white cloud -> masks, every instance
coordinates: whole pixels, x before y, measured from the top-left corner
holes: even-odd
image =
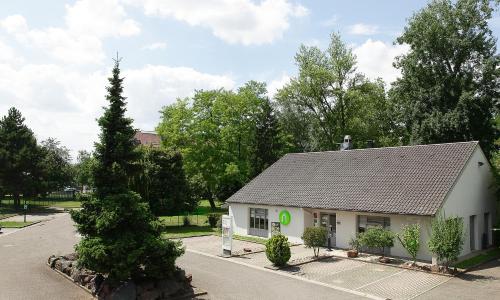
[[[365,24],[361,23],[357,23],[349,27],[349,33],[355,35],[370,35],[378,33],[378,26],[374,25]]]
[[[128,106],[131,117],[135,120],[136,127],[146,130],[152,130],[158,123],[160,115],[159,112],[162,107],[172,103],[178,98],[192,96],[196,90],[205,89],[233,88],[235,84],[232,78],[228,76],[203,73],[187,67],[172,67],[160,65],[148,65],[143,68],[124,70],[125,82],[125,93],[128,98]]]
[[[234,44],[240,43],[245,45],[270,43],[277,39],[281,38],[290,25],[290,19],[303,17],[307,15],[308,11],[304,6],[291,3],[287,0],[266,0],[256,3],[250,0],[206,0],[202,1],[190,0],[126,0],[127,3],[138,5],[143,7],[145,14],[173,18],[193,26],[201,26],[210,29],[215,36],[229,43]]]
[[[272,98],[276,95],[277,91],[283,87],[290,82],[290,78],[291,79],[289,75],[285,73],[283,73],[280,78],[273,80],[268,84],[268,94],[270,98]]]
[[[392,65],[396,56],[403,54],[409,51],[409,45],[394,45],[375,40],[369,39],[361,45],[354,48],[353,51],[357,58],[358,66],[358,70],[367,76],[372,79],[381,78],[387,83],[395,81],[400,74],[399,70],[395,69]]]
[[[49,137],[55,137],[72,150],[74,157],[79,149],[92,150],[93,142],[97,140],[99,129],[95,120],[102,114],[102,107],[106,105],[105,96],[105,88],[108,84],[109,69],[92,72],[75,71],[74,69],[52,64],[28,64],[18,67],[0,63],[0,116],[4,115],[9,107],[14,106],[21,110],[26,119],[27,124],[33,129],[39,139],[45,139]],[[234,88],[234,81],[228,76],[203,73],[190,68],[182,67],[171,67],[159,65],[149,65],[142,68],[134,69],[124,69],[122,73],[125,78],[124,87],[124,93],[128,98],[127,115],[135,119],[134,126],[151,131],[158,123],[162,106],[172,103],[179,97],[186,97],[192,95],[196,89],[217,89],[222,87],[229,88]]]
[[[41,50],[48,56],[65,63],[77,65],[96,64],[102,63],[105,56],[102,44],[102,39],[108,37],[130,36],[138,34],[140,30],[138,23],[131,19],[127,19],[123,7],[115,0],[79,0],[72,6],[66,4],[66,27],[51,27],[40,29],[30,29],[24,16],[18,15],[8,16],[0,22],[1,27],[8,33],[12,35],[20,42],[26,46]]]
[[[162,42],[156,42],[151,44],[143,46],[142,49],[145,50],[158,50],[165,49],[166,47],[166,43]]]
[[[128,18],[122,5],[120,5],[118,0],[79,0],[72,6],[66,4],[66,14],[65,19],[68,30],[74,34],[93,35],[93,36],[102,37],[112,36],[116,37],[121,36],[131,36],[139,34],[141,30],[139,23],[132,19]]]

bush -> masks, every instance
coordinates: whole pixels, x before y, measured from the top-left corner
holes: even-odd
[[[359,234],[359,239],[360,245],[369,248],[382,248],[383,251],[382,256],[384,256],[385,248],[389,248],[394,246],[394,234],[390,231],[385,229],[380,226],[369,228],[364,232]]]
[[[191,224],[190,220],[188,216],[184,216],[183,219],[183,226],[187,226],[186,227],[191,225]]]
[[[459,255],[462,250],[464,241],[464,235],[463,222],[462,218],[455,217],[451,218],[447,218],[443,215],[439,215],[432,221],[431,228],[431,236],[428,245],[430,251],[436,255],[437,259],[447,267],[453,262],[457,260]]]
[[[359,251],[361,247],[360,241],[359,241],[358,237],[352,237],[349,242],[349,245],[352,250],[355,250],[359,252]]]
[[[412,224],[410,225],[405,225],[403,228],[401,233],[397,234],[398,239],[404,248],[412,258],[414,263],[416,262],[416,258],[420,247],[420,224]]]
[[[210,214],[207,216],[207,220],[211,228],[213,228],[217,227],[217,222],[218,224],[219,219],[221,219],[220,215],[218,214]]]
[[[306,228],[303,234],[302,239],[304,243],[307,248],[313,248],[314,256],[318,258],[319,252],[319,248],[325,246],[327,239],[327,232],[326,228],[322,227],[310,227]]]
[[[269,260],[276,266],[282,266],[286,264],[291,257],[291,253],[290,248],[287,237],[281,234],[277,234],[270,238],[266,243],[266,255]]]

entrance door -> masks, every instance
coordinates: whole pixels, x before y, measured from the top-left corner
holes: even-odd
[[[328,246],[328,237],[330,237],[330,245],[333,247],[337,246],[336,245],[336,214],[320,213],[320,226],[325,227],[327,230],[327,242],[325,246]]]
[[[476,250],[476,246],[475,231],[475,215],[471,215],[470,218],[469,222],[470,222],[469,226],[470,230],[470,249],[471,251]]]

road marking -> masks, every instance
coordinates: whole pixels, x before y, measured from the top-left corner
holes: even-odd
[[[455,277],[451,277],[446,280],[437,284],[426,290],[421,292],[421,293],[418,294],[407,299],[407,300],[411,300],[416,298],[423,294],[428,292],[433,289],[445,283],[454,278]]]
[[[196,254],[229,262],[241,265],[258,270],[267,272],[294,279],[299,280],[313,284],[322,286],[336,290],[376,300],[385,300],[386,298],[381,297],[354,290],[345,288],[316,281],[294,275],[289,274],[282,272],[276,272],[276,271],[257,266],[244,263],[240,261],[236,261],[232,259],[225,258],[210,254],[190,249],[186,249],[187,252],[195,253]]]
[[[403,270],[398,272],[385,277],[379,279],[371,282],[367,284],[361,286],[355,289],[356,290],[358,290],[371,285],[377,283],[386,279],[402,273],[407,271],[408,270]]]

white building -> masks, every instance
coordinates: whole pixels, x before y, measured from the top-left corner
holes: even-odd
[[[270,237],[272,227],[289,237],[290,241],[300,243],[304,228],[312,226],[325,226],[331,231],[333,247],[346,248],[351,237],[371,226],[381,225],[396,233],[401,231],[403,224],[421,223],[421,249],[418,256],[419,260],[430,261],[432,256],[427,247],[432,218],[441,213],[447,217],[454,216],[462,218],[464,223],[465,241],[461,257],[492,245],[492,226],[495,222],[496,211],[495,188],[490,164],[477,142],[456,143],[305,153],[287,154],[228,199],[229,213],[233,218],[233,229],[235,234]],[[407,257],[407,253],[397,241],[389,254],[393,256]],[[280,221],[280,213],[285,216]]]

